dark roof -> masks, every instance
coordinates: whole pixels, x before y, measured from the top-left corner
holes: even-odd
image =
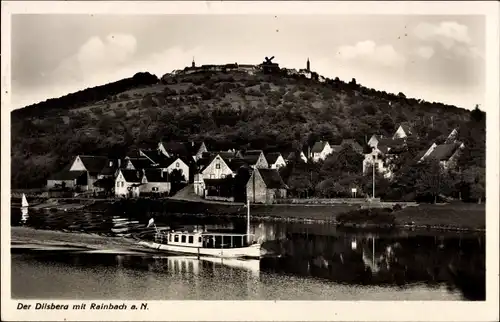
[[[450,158],[456,151],[460,146],[462,144],[458,143],[454,143],[450,144],[447,144],[437,145],[437,147],[430,153],[428,157],[436,160],[443,161],[449,160]]]
[[[189,141],[191,142],[186,142],[184,143],[185,147],[190,153],[191,155],[195,155],[201,147],[201,145],[205,142],[201,141],[202,142]]]
[[[169,141],[171,142],[161,142],[166,151],[170,154],[177,156],[191,156],[191,154],[187,147],[185,143],[183,142]]]
[[[358,142],[353,139],[343,139],[340,146],[349,145],[351,146],[353,150],[358,151],[362,151],[363,149],[363,148]]]
[[[258,171],[268,189],[286,189],[288,188],[284,182],[283,181],[277,169],[259,169],[255,171]]]
[[[62,180],[60,181],[67,180],[74,180],[79,178],[84,175],[86,175],[86,171],[69,171],[65,169],[65,170],[59,172],[49,177],[49,180]]]
[[[248,163],[254,165],[252,164],[256,164],[260,156],[263,152],[260,150],[252,150],[250,151],[246,151],[243,155],[243,159]]]
[[[398,128],[399,130],[399,127],[403,127],[402,128],[407,135],[411,134],[412,132],[411,126],[407,123],[402,123],[396,128],[396,132]]]
[[[422,151],[418,152],[415,158],[415,162],[416,161],[418,162],[425,154],[428,150],[429,149],[427,149],[423,150],[420,150]]]
[[[292,151],[288,152],[283,152],[282,156],[283,155],[287,157],[285,159],[289,161],[294,160],[297,152],[301,153],[305,153],[302,151]],[[300,157],[300,154],[299,155]]]
[[[148,182],[167,182],[169,181],[169,177],[168,173],[163,173],[163,171],[154,169],[146,169],[145,171],[145,175]]]
[[[130,161],[136,170],[145,169],[145,168],[149,168],[153,165],[151,161],[148,158],[144,157],[140,157],[138,158],[129,158]]]
[[[160,167],[167,167],[169,166],[178,159],[181,159],[184,163],[188,164],[191,162],[186,160],[183,156],[166,157],[164,154],[157,150],[141,150],[141,152],[147,156],[147,158],[151,160]],[[153,166],[152,165],[151,163],[149,167]],[[135,168],[135,163],[134,166]]]
[[[318,153],[322,152],[324,148],[328,142],[324,141],[319,141],[314,144],[311,150],[311,153]]]
[[[115,173],[119,166],[118,167],[119,162],[123,162],[122,161],[118,159],[114,159],[108,158],[106,165],[100,172],[101,175],[112,175]],[[111,166],[110,164],[111,162]]]
[[[142,171],[136,170],[122,169],[120,170],[123,175],[124,179],[125,177],[126,182],[134,182],[138,183],[141,181],[142,177]]]
[[[340,145],[331,145],[331,147],[333,151],[333,152],[337,153],[341,151],[342,150],[342,146]]]
[[[108,159],[107,157],[97,156],[93,156],[79,155],[80,160],[81,160],[88,172],[95,173],[99,173],[107,164]]]
[[[246,159],[236,158],[229,160],[227,160],[223,158],[226,163],[230,169],[234,172],[243,167],[248,167],[249,165],[249,164]]]
[[[274,164],[281,155],[281,153],[279,152],[270,152],[265,155],[266,159],[267,160],[269,164]]]
[[[208,151],[210,152],[205,152],[202,154],[202,158],[209,158],[209,159],[213,158],[218,155],[220,155],[222,158],[227,159],[239,158],[239,153],[237,152],[220,151],[214,152],[216,151]]]

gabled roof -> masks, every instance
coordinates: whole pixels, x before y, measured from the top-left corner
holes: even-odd
[[[145,171],[145,175],[148,182],[169,182],[169,174],[160,170],[152,169],[146,169]]]
[[[252,165],[256,164],[259,158],[263,152],[262,150],[247,150],[243,155],[243,160]]]
[[[321,153],[324,149],[326,145],[329,142],[325,141],[317,141],[313,146],[311,150],[311,153]]]
[[[228,160],[224,160],[230,169],[234,172],[243,167],[248,167],[249,165],[249,163],[245,160],[240,158],[236,158],[234,159]]]
[[[343,139],[341,143],[341,146],[348,145],[350,145],[354,151],[362,151],[363,149],[363,148],[358,142],[353,139]]]
[[[286,156],[285,159],[289,161],[294,160],[296,155],[297,151],[288,151],[290,152],[283,152],[282,156]],[[304,154],[305,157],[305,153],[302,151],[298,151],[300,154]]]
[[[107,164],[106,165],[100,172],[101,175],[113,175],[119,167],[119,161],[121,165],[124,162],[119,159],[114,159],[108,158]],[[109,164],[112,163],[111,165]]]
[[[187,147],[185,143],[181,142],[174,141],[171,141],[167,142],[161,142],[166,151],[170,154],[172,154],[178,156],[191,156],[191,154]]]
[[[342,146],[340,145],[331,145],[330,147],[332,148],[333,152],[337,153],[341,151],[342,150]]]
[[[279,152],[270,152],[265,155],[265,157],[269,164],[273,164],[276,163],[276,162],[281,155],[281,153]]]
[[[148,159],[153,161],[157,166],[158,167],[164,168],[168,167],[177,160],[180,159],[185,163],[188,164],[191,162],[186,160],[184,156],[178,156],[168,157],[164,155],[164,154],[157,150],[141,150],[142,153],[147,156]],[[151,166],[153,165],[152,163]]]
[[[138,158],[128,158],[136,170],[137,170],[149,168],[154,164],[148,158],[144,157],[140,157]]]
[[[396,130],[399,129],[400,126],[406,134],[411,134],[412,132],[412,130],[409,124],[407,123],[401,123]]]
[[[462,143],[454,143],[450,144],[447,144],[437,145],[435,149],[429,154],[428,158],[429,158],[441,161],[445,161],[449,160],[452,155],[458,150],[461,144]]]
[[[142,171],[137,170],[121,169],[120,170],[126,182],[133,183],[140,183],[142,179],[143,174]]]
[[[189,151],[191,155],[195,155],[204,143],[203,141],[199,142],[192,141],[188,142],[185,142],[184,144],[185,148]]]
[[[106,166],[108,159],[107,157],[97,156],[80,155],[78,156],[84,165],[88,172],[93,173],[98,173]]]
[[[268,189],[287,189],[288,187],[283,181],[277,169],[258,169],[254,171],[258,171]]]

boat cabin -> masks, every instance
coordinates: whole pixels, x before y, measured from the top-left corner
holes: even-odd
[[[177,246],[201,248],[214,248],[218,249],[225,248],[236,248],[245,247],[251,244],[250,239],[247,234],[218,233],[214,233],[197,231],[192,232],[182,231],[171,231],[161,237],[168,239],[167,240],[163,239],[162,241],[170,245]]]

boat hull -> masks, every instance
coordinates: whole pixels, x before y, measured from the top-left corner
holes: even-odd
[[[221,248],[223,249],[215,248],[211,248],[193,247],[183,246],[164,244],[153,242],[140,241],[139,245],[161,251],[186,254],[191,254],[215,257],[224,258],[261,258],[261,244],[254,244],[246,247],[234,248]]]

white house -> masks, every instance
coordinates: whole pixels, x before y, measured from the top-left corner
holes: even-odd
[[[146,178],[143,171],[135,170],[123,169],[119,169],[117,176],[115,179],[115,196],[122,197],[138,197],[140,193],[140,187],[147,182]]]
[[[160,170],[152,169],[148,169],[144,171],[144,177],[141,182],[144,184],[140,186],[140,193],[165,194],[170,193],[171,189],[171,182],[169,181],[169,177],[168,173]]]
[[[269,168],[274,169],[278,169],[284,166],[286,166],[286,163],[281,153],[277,152],[273,152],[265,155],[267,161],[269,165]]]
[[[384,153],[377,148],[374,148],[372,153],[365,154],[365,157],[363,161],[363,173],[366,174],[370,170],[372,170],[372,165],[375,165],[375,170],[380,174],[384,175],[384,177],[388,178],[392,177],[392,173],[388,167],[386,167],[384,160]]]
[[[401,124],[397,129],[393,136],[393,139],[403,139],[411,135],[412,133],[412,131],[409,125],[405,124]]]
[[[163,171],[169,174],[171,174],[173,170],[179,170],[184,176],[185,183],[186,182],[188,182],[190,173],[189,165],[180,158],[169,158],[168,161],[161,165],[160,166]]]
[[[367,145],[373,148],[377,148],[379,142],[383,137],[379,135],[373,134],[369,140],[368,139]]]
[[[317,162],[320,160],[324,160],[329,155],[333,153],[333,151],[329,143],[325,141],[318,141],[320,142],[316,142],[311,150],[311,157],[313,161],[313,162]]]
[[[438,160],[443,167],[443,168],[448,169],[454,166],[461,152],[466,146],[462,143],[457,142],[457,143],[444,144],[438,145],[432,144],[436,146],[431,150],[430,148],[420,160]]]
[[[205,191],[205,179],[221,179],[225,178],[229,176],[236,176],[238,169],[242,167],[249,166],[247,162],[241,158],[237,157],[231,158],[225,158],[220,155],[224,153],[218,153],[213,156],[206,164],[199,173],[194,176],[194,190],[197,195],[203,196]]]

